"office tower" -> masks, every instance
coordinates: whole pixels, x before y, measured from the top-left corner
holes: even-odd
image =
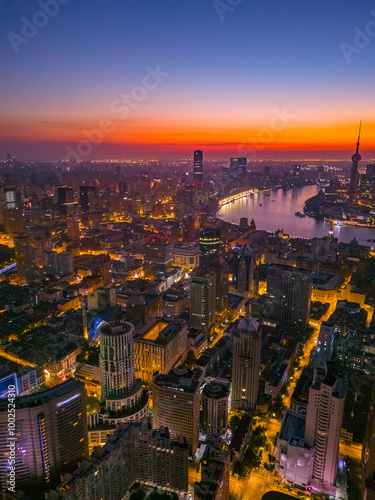
[[[191,272],[190,279],[190,298],[189,317],[190,327],[200,330],[206,334],[210,334],[213,332],[215,320],[215,309],[216,299],[215,274],[211,271],[207,271],[197,268]]]
[[[271,316],[273,319],[282,323],[292,325],[299,327],[305,327],[308,322],[310,314],[311,295],[312,285],[312,274],[310,271],[282,265],[270,264],[267,270],[267,292],[273,299],[273,310]]]
[[[334,344],[335,336],[337,329],[336,329],[334,321],[323,321],[320,328],[317,348],[319,352],[319,356],[322,361],[330,361],[333,353]]]
[[[215,435],[221,437],[226,432],[228,425],[228,406],[229,390],[224,386],[219,384],[214,381],[212,381],[204,386],[202,393],[202,430],[206,433],[207,439],[211,439]]]
[[[352,158],[352,164],[350,178],[350,182],[348,192],[349,202],[349,206],[352,206],[355,199],[358,193],[360,176],[358,170],[358,165],[361,159],[361,155],[359,153],[360,138],[361,128],[361,122],[360,124],[358,138],[356,146],[356,151]]]
[[[203,189],[203,152],[199,150],[195,150],[197,151],[194,151],[194,156],[193,177],[193,183],[197,185],[199,189]]]
[[[80,186],[80,197],[79,201],[80,207],[83,213],[86,214],[95,211],[95,199],[96,191],[95,187],[91,186]]]
[[[73,379],[42,392],[20,397],[15,399],[15,425],[17,439],[15,450],[16,484],[18,488],[22,488],[30,482],[33,489],[39,484],[44,484],[49,482],[53,473],[58,474],[65,468],[77,464],[78,460],[88,455],[87,436],[87,424],[84,383]],[[1,486],[4,487],[8,456],[3,453],[7,448],[9,434],[7,426],[8,418],[8,399],[0,399],[0,448],[2,452],[0,456],[0,468]]]
[[[362,461],[361,465],[362,469],[362,498],[368,500],[375,500],[375,381],[373,384],[370,407],[367,424],[365,437],[363,442],[362,451]]]
[[[271,186],[271,166],[265,166],[264,181],[264,187],[266,188],[270,188]]]
[[[248,411],[255,408],[258,396],[259,386],[260,360],[262,340],[262,334],[260,324],[249,315],[240,319],[233,333],[232,341],[233,345],[232,372],[232,409]]]
[[[221,240],[221,232],[219,226],[204,228],[200,233],[199,240],[200,264],[201,267],[206,267],[212,258],[220,252]]]
[[[144,270],[145,274],[155,275],[159,272],[166,272],[171,269],[173,260],[172,251],[173,246],[170,240],[167,236],[160,234],[153,235],[150,235],[146,240],[144,250]]]
[[[188,488],[188,447],[186,441],[181,437],[174,438],[168,428],[151,429],[145,418],[142,422],[132,422],[125,425],[121,424],[115,432],[108,439],[104,446],[94,451],[89,461],[71,474],[62,477],[62,482],[58,489],[59,494],[57,498],[64,500],[119,500],[126,498],[128,490],[136,482],[144,482],[150,485],[156,485],[170,491],[187,492]],[[51,500],[57,496],[50,496]]]
[[[114,320],[110,323],[103,323],[98,330],[100,341],[99,363],[101,375],[101,382],[102,400],[105,408],[102,412],[100,418],[103,423],[108,424],[116,423],[127,420],[131,417],[132,420],[138,420],[147,414],[148,408],[148,398],[142,389],[142,381],[135,378],[135,364],[133,348],[134,325],[123,320]]]
[[[313,383],[309,390],[309,396],[307,410],[305,440],[310,447],[315,447],[314,463],[313,468],[313,477],[317,482],[332,486],[335,486],[339,461],[339,440],[342,423],[346,390],[346,380],[343,374],[337,372],[331,362],[327,362],[324,369],[314,368],[314,378]]]
[[[80,237],[79,222],[77,214],[74,213],[67,217],[67,232],[68,240],[73,242],[75,243],[79,241]]]
[[[65,217],[70,214],[73,206],[74,201],[73,196],[73,190],[72,188],[64,187],[60,187],[57,189],[58,207],[58,208],[60,216],[65,216]]]
[[[220,255],[216,254],[210,261],[207,267],[207,270],[214,273],[215,285],[215,313],[216,319],[220,322],[225,318],[229,305],[229,267],[225,259]]]
[[[186,437],[189,447],[190,454],[194,455],[198,445],[199,435],[199,417],[200,409],[199,404],[200,372],[196,372],[188,370],[182,366],[173,369],[169,374],[165,375],[157,373],[154,374],[152,385],[153,403],[153,428],[158,428],[164,426],[168,427],[175,435],[180,435]]]
[[[239,180],[244,181],[246,180],[247,164],[247,158],[231,158],[230,161],[230,170],[229,172],[230,178]]]
[[[157,318],[147,324],[136,333],[134,340],[135,366],[135,374],[142,380],[144,384],[151,384],[153,378],[153,374],[157,371],[161,374],[167,374],[176,364],[184,362],[186,358],[188,350],[188,331],[187,324],[181,321]]]
[[[233,286],[239,294],[251,297],[255,296],[255,288],[254,273],[256,265],[253,256],[253,250],[250,245],[246,244],[238,249],[234,250],[234,257],[232,262],[233,270]]]
[[[229,478],[230,472],[230,454],[221,441],[217,441],[210,445],[208,450],[201,462],[201,481],[194,483],[194,498],[197,500],[229,500],[229,486],[230,482]]]
[[[35,256],[35,250],[31,237],[25,233],[21,233],[14,237],[15,258],[17,263],[17,279],[20,284],[26,284],[37,277],[37,270]]]
[[[276,463],[276,468],[280,476],[286,481],[305,488],[310,484],[313,474],[314,456],[315,450],[314,446],[307,444],[305,439],[306,419],[306,409],[301,407],[298,411],[289,409],[285,412],[277,440],[277,444],[275,453]]]

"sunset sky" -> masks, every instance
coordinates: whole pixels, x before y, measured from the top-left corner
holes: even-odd
[[[160,0],[64,0],[57,13],[24,42],[19,42],[25,19],[32,20],[46,0],[1,0],[0,4],[1,98],[0,131],[0,160],[10,151],[20,159],[64,159],[70,146],[74,151],[80,141],[97,140],[87,158],[180,157],[202,148],[210,156],[251,155],[255,149],[259,158],[296,157],[344,158],[354,150],[359,121],[363,119],[361,151],[364,158],[375,157],[375,2],[370,0]],[[343,42],[356,47],[349,64],[339,45]],[[355,29],[365,31],[366,25],[373,35],[354,41]],[[120,102],[122,96],[132,94],[130,106]],[[163,76],[144,79],[158,68]],[[90,134],[90,130],[102,127],[106,125],[100,134]]]

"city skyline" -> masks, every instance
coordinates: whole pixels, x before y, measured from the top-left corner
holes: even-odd
[[[229,2],[157,3],[148,1],[103,3],[99,2],[41,2],[3,3],[0,46],[3,56],[3,110],[0,126],[2,130],[0,153],[3,157],[9,152],[24,160],[47,160],[64,158],[89,136],[92,146],[80,159],[180,157],[195,149],[203,149],[208,158],[218,156],[255,156],[259,159],[274,158],[346,158],[351,153],[359,120],[363,120],[361,148],[364,156],[369,158],[375,154],[375,125],[372,115],[373,56],[375,48],[373,37],[374,12],[369,1],[332,3],[269,2],[267,7],[244,1]]]

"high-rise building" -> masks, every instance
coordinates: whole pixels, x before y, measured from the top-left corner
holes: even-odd
[[[207,334],[211,334],[214,330],[215,318],[216,291],[215,288],[215,275],[213,271],[206,271],[196,267],[192,272],[190,276],[190,297],[189,318],[190,326]]]
[[[89,461],[71,474],[62,476],[62,482],[58,488],[58,494],[51,492],[49,499],[74,500],[120,500],[126,497],[127,492],[133,484],[138,481],[143,482],[161,487],[165,490],[186,493],[188,489],[188,445],[183,437],[174,438],[167,428],[151,429],[146,418],[141,422],[133,422],[120,425],[113,435],[109,436],[103,448],[95,449]]]
[[[169,374],[165,375],[155,373],[153,379],[152,387],[153,401],[153,428],[158,428],[164,426],[168,427],[174,434],[184,436],[189,444],[190,454],[194,455],[198,445],[199,435],[199,415],[200,417],[199,393],[201,373],[187,370],[182,365],[173,369]]]
[[[160,234],[150,235],[146,240],[144,250],[144,270],[145,274],[151,274],[153,275],[159,272],[165,272],[171,269],[173,260],[172,250],[173,246],[170,240],[167,236]]]
[[[67,217],[67,232],[68,240],[74,242],[78,242],[80,238],[79,222],[77,214],[74,214],[74,213]]]
[[[221,240],[221,232],[219,226],[204,228],[200,233],[199,239],[200,267],[206,267],[212,258],[220,252]]]
[[[232,262],[233,272],[233,285],[235,289],[239,294],[251,297],[255,296],[255,288],[254,273],[256,265],[253,255],[253,248],[247,244],[241,247],[237,250],[234,250],[234,257]]]
[[[107,420],[112,422],[111,415],[116,423],[121,419],[121,415],[137,407],[142,401],[143,393],[141,380],[135,378],[135,364],[133,348],[134,325],[123,320],[114,320],[110,323],[105,323],[99,327],[100,347],[99,363],[101,374],[101,381],[102,399],[108,414],[103,420]],[[148,406],[147,400],[141,412]],[[142,416],[138,415],[138,419]]]
[[[360,140],[361,126],[361,122],[360,124],[358,138],[356,146],[356,151],[352,158],[352,165],[351,169],[349,189],[348,188],[349,205],[352,205],[358,193],[360,176],[358,170],[358,165],[361,159],[361,155],[359,153]]]
[[[202,393],[202,428],[209,440],[216,434],[219,438],[226,432],[228,425],[228,408],[229,390],[224,386],[216,382],[212,381],[204,386]]]
[[[243,181],[247,180],[246,179],[247,165],[247,160],[246,156],[241,158],[231,158],[230,161],[230,165],[229,174],[231,179],[237,179]]]
[[[225,259],[220,255],[216,254],[210,261],[207,267],[208,270],[214,273],[215,283],[215,311],[216,319],[220,322],[224,319],[229,306],[229,267]]]
[[[203,153],[201,150],[198,150],[194,151],[194,156],[193,177],[193,182],[197,185],[199,189],[203,189]]]
[[[186,323],[178,320],[173,320],[157,318],[147,324],[138,331],[134,339],[135,365],[135,370],[136,376],[143,380],[143,384],[151,384],[153,378],[153,374],[157,371],[161,374],[167,374],[174,366],[185,361],[188,350],[188,329]]]
[[[26,284],[36,277],[37,271],[35,256],[35,249],[32,240],[31,236],[25,233],[20,233],[22,234],[17,234],[14,238],[15,257],[17,264],[17,279],[20,284]]]
[[[64,187],[60,187],[57,189],[58,207],[60,216],[65,216],[65,217],[70,214],[73,207],[74,200],[73,195],[73,190],[72,188]]]
[[[15,434],[17,438],[15,448],[16,485],[19,489],[29,485],[34,489],[40,485],[50,483],[52,473],[58,474],[65,468],[76,465],[79,459],[88,457],[87,424],[84,384],[76,379],[72,379],[45,391],[15,398]],[[4,489],[6,476],[8,469],[8,454],[4,453],[7,448],[9,435],[8,428],[8,399],[0,399],[0,448],[2,452],[0,456],[0,471],[1,485]]]
[[[194,498],[198,500],[229,500],[230,453],[226,450],[222,441],[216,441],[210,445],[208,450],[201,462],[201,481],[195,483],[194,488]]]
[[[273,298],[273,309],[271,316],[273,319],[282,323],[299,327],[305,327],[308,322],[310,315],[311,296],[312,284],[312,274],[310,271],[282,265],[270,264],[267,270],[267,293]]]
[[[272,181],[271,176],[271,166],[265,166],[264,180],[264,184],[263,182],[265,188],[270,188],[271,186]]]
[[[314,378],[313,383],[309,390],[309,396],[307,410],[305,440],[310,447],[315,447],[314,463],[313,468],[313,477],[319,484],[335,487],[339,462],[339,441],[342,423],[346,390],[346,380],[343,374],[337,372],[331,362],[327,362],[324,369],[318,368],[314,368]]]
[[[80,207],[83,213],[87,214],[94,211],[95,209],[95,198],[96,190],[94,186],[81,186],[80,189],[80,197],[79,201]]]
[[[233,345],[232,372],[232,409],[243,410],[251,410],[255,408],[258,397],[262,338],[262,333],[260,325],[255,319],[250,316],[240,318],[234,330],[232,340]]]

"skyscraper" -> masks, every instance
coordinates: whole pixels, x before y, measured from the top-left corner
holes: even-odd
[[[216,298],[215,275],[213,271],[206,271],[199,268],[195,268],[190,275],[190,297],[189,320],[191,327],[200,330],[209,335],[213,332],[215,321],[215,308]]]
[[[81,186],[80,189],[80,201],[79,199],[80,207],[81,209],[84,214],[88,214],[90,212],[94,211],[95,207],[94,208],[95,187],[93,186]]]
[[[198,150],[194,151],[194,156],[193,177],[193,182],[197,185],[199,189],[203,189],[203,153],[201,150]]]
[[[98,328],[100,339],[100,349],[99,362],[101,374],[101,381],[102,399],[105,407],[101,413],[101,420],[105,423],[113,424],[128,420],[131,415],[134,421],[141,418],[147,413],[148,405],[147,398],[144,402],[144,395],[142,387],[142,381],[139,379],[135,379],[135,364],[133,348],[133,344],[134,328],[133,324],[120,320],[114,320],[110,323],[105,323]]]
[[[327,362],[324,369],[315,368],[313,383],[309,390],[309,396],[307,410],[305,440],[310,447],[315,446],[315,450],[313,470],[313,477],[317,482],[330,486],[335,486],[338,468],[339,458],[339,439],[341,430],[345,399],[346,389],[346,380],[343,374],[337,372],[331,362]]]
[[[73,190],[72,188],[64,187],[60,187],[57,189],[58,207],[60,216],[66,216],[70,213],[73,206],[74,201],[73,196]]]
[[[246,157],[242,157],[240,158],[231,158],[230,163],[230,169],[229,174],[231,179],[239,179],[237,180],[245,181],[246,177],[247,167],[247,159]]]
[[[212,438],[213,435],[218,435],[219,437],[226,431],[228,422],[228,406],[229,390],[225,387],[213,381],[212,381],[204,386],[202,393],[202,426],[203,430],[206,434],[208,439]]]
[[[34,489],[38,484],[44,484],[50,481],[52,472],[57,473],[61,472],[63,468],[76,465],[79,459],[88,457],[87,434],[87,423],[84,384],[76,379],[72,379],[38,394],[23,396],[15,399],[15,420],[17,438],[15,451],[16,483],[18,487],[31,483]],[[0,472],[1,486],[3,486],[6,473],[8,456],[4,453],[9,435],[7,424],[8,420],[8,401],[0,398],[0,448],[2,452],[0,456]]]
[[[219,226],[204,228],[200,233],[199,240],[200,264],[201,267],[206,267],[212,258],[219,253],[221,244],[221,232]]]
[[[361,122],[360,124],[358,138],[356,146],[356,153],[352,157],[352,165],[350,178],[350,182],[348,191],[349,203],[350,207],[352,205],[356,196],[358,192],[359,184],[359,180],[360,178],[358,170],[358,164],[361,159],[361,155],[359,153],[360,138],[361,128]]]
[[[172,244],[169,238],[162,234],[152,234],[146,240],[144,250],[144,268],[145,274],[149,274],[153,275],[159,272],[167,272],[172,266],[173,259],[172,250]]]
[[[272,264],[267,268],[267,292],[273,299],[273,310],[271,316],[274,320],[287,324],[302,327],[306,326],[310,316],[311,293],[312,287],[312,273],[309,271],[288,266]]]
[[[241,410],[245,411],[254,409],[257,402],[259,387],[260,362],[262,339],[261,327],[255,319],[249,315],[240,319],[234,331],[232,341],[233,345],[232,374],[232,409]]]

